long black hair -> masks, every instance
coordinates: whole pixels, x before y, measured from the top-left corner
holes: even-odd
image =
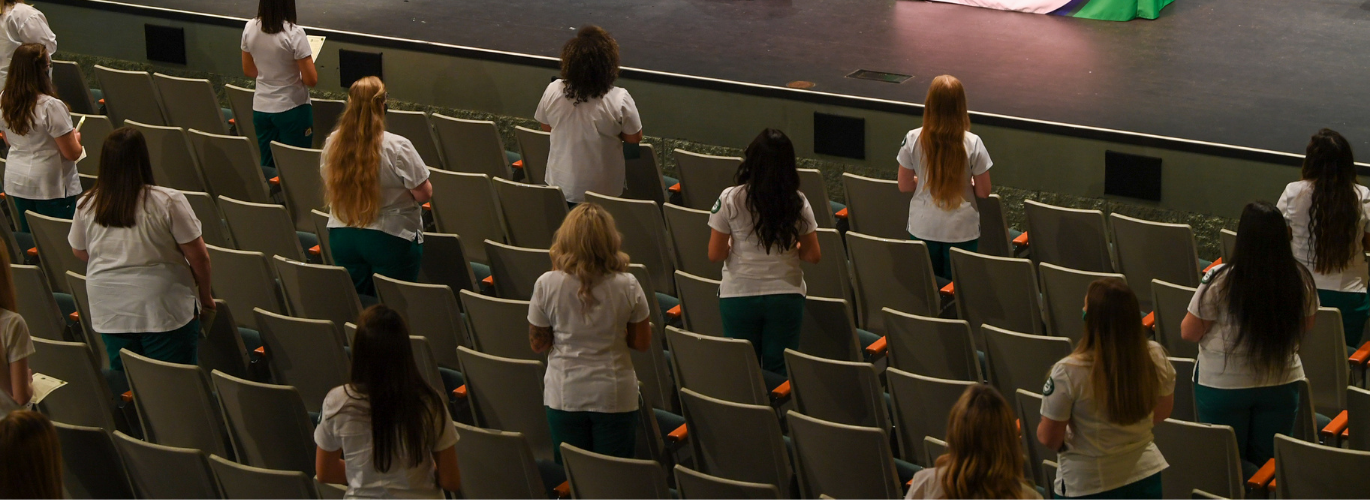
[[[1220,277],[1226,278],[1216,291],[1226,307],[1225,312],[1238,329],[1232,344],[1245,353],[1247,364],[1264,380],[1276,379],[1284,375],[1290,357],[1295,354],[1305,332],[1307,308],[1313,293],[1309,271],[1294,258],[1289,241],[1288,227],[1281,212],[1270,202],[1259,201],[1248,204],[1242,213],[1231,262],[1215,270],[1204,280],[1215,284]]]
[[[267,34],[275,34],[284,31],[286,22],[297,25],[297,17],[295,0],[259,0],[257,16],[261,21],[261,30]]]
[[[611,90],[619,72],[619,55],[617,42],[608,32],[597,26],[590,25],[580,29],[575,37],[567,41],[561,52],[561,78],[565,81],[564,96],[578,103],[601,97]]]
[[[1349,143],[1337,132],[1324,128],[1312,137],[1307,146],[1301,174],[1302,180],[1312,181],[1313,187],[1309,216],[1310,246],[1314,270],[1326,275],[1348,268],[1354,258],[1362,258],[1356,237],[1361,215],[1361,205],[1356,187],[1357,181],[1353,155]]]
[[[430,453],[439,437],[437,423],[446,417],[442,399],[424,380],[414,361],[407,328],[403,319],[397,312],[383,305],[376,305],[364,310],[360,317],[352,346],[352,357],[348,395],[354,399],[363,399],[369,401],[373,448],[372,463],[377,472],[388,472],[391,468],[392,460],[400,456],[409,467],[418,466]]]
[[[148,149],[144,136],[138,130],[128,127],[122,127],[111,132],[103,144],[95,187],[82,196],[80,208],[93,203],[94,221],[101,226],[125,228],[136,225],[138,203],[149,186],[155,185]]]
[[[799,179],[796,164],[794,148],[789,138],[780,130],[768,128],[762,131],[747,148],[735,177],[736,184],[745,186],[747,194],[746,206],[752,217],[754,225],[753,230],[768,255],[773,248],[778,252],[782,253],[794,247],[798,243],[803,202],[799,193]]]

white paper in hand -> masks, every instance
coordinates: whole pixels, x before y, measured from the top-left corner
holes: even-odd
[[[311,49],[311,57],[317,62],[320,51],[326,39],[324,36],[307,36],[308,41]]]
[[[53,391],[67,384],[67,382],[53,377],[38,373],[32,374],[32,383],[33,395],[31,399],[31,404],[35,405],[39,403],[48,395]]]

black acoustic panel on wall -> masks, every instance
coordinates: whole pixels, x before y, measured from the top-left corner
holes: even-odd
[[[355,81],[368,76],[375,76],[383,80],[382,63],[382,54],[339,49],[339,75],[340,83],[343,88],[349,88]]]
[[[1105,194],[1120,196],[1152,201],[1161,201],[1162,193],[1162,162],[1161,158],[1110,151],[1105,152]]]
[[[187,64],[184,28],[160,26],[145,24],[145,35],[146,57],[150,61],[183,65]]]
[[[814,112],[814,153],[856,159],[865,159],[865,124],[863,118],[841,116]]]

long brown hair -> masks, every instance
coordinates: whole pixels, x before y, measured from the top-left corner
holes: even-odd
[[[982,384],[975,384],[965,390],[949,414],[947,429],[947,452],[936,459],[936,467],[944,469],[940,476],[941,486],[947,498],[1021,498],[1025,487],[1023,455],[1014,417],[1007,401],[995,388]]]
[[[1314,271],[1324,274],[1335,273],[1349,267],[1354,258],[1362,258],[1356,230],[1361,223],[1361,201],[1358,196],[1356,171],[1351,147],[1344,137],[1332,130],[1323,128],[1311,138],[1306,148],[1306,156],[1302,165],[1301,178],[1313,184],[1309,214],[1310,244]]]
[[[110,133],[103,145],[95,188],[84,194],[80,202],[82,209],[93,202],[95,223],[107,227],[131,227],[135,225],[138,204],[144,193],[154,182],[147,145],[144,137],[138,130],[128,127],[122,127]]]
[[[592,293],[594,286],[603,278],[612,273],[627,272],[630,257],[620,250],[621,236],[610,213],[598,204],[586,202],[579,205],[569,213],[556,233],[550,252],[553,268],[576,277],[580,284],[577,296],[587,310],[597,303]]]
[[[369,401],[372,442],[372,464],[377,472],[390,472],[395,459],[409,467],[417,466],[430,454],[439,437],[437,424],[445,418],[444,401],[424,380],[414,360],[407,327],[402,317],[395,311],[383,305],[374,305],[363,311],[359,318],[353,342],[349,385],[345,388],[350,398]]]
[[[763,249],[769,254],[773,248],[778,255],[788,251],[798,243],[801,232],[803,201],[799,192],[800,183],[796,165],[793,144],[781,130],[767,128],[760,133],[747,148],[742,162],[735,175],[736,184],[745,186],[747,191],[746,207],[753,219],[753,230]]]
[[[47,417],[35,411],[19,410],[10,413],[0,421],[0,498],[34,498],[57,499],[63,498],[61,448],[55,429]]]
[[[295,0],[259,0],[257,18],[261,20],[261,30],[267,34],[275,34],[284,31],[285,23],[297,24],[297,20]]]
[[[380,207],[379,166],[381,145],[385,130],[386,90],[380,78],[370,76],[358,80],[351,85],[345,110],[339,119],[334,136],[327,147],[324,179],[327,199],[333,215],[350,227],[367,227],[375,220]]]
[[[1152,360],[1148,340],[1142,328],[1140,310],[1136,296],[1123,280],[1116,278],[1103,278],[1090,283],[1086,296],[1085,331],[1072,355],[1090,363],[1093,398],[1108,421],[1118,425],[1129,425],[1148,417],[1152,413],[1161,390],[1159,369]]]
[[[15,50],[0,100],[0,109],[9,130],[20,136],[26,135],[33,129],[37,105],[41,95],[58,96],[48,73],[51,65],[46,47],[36,43],[27,43],[21,45]]]
[[[17,295],[14,284],[10,258],[11,252],[6,241],[0,240],[0,309],[8,310],[13,312],[17,312]]]
[[[578,104],[605,95],[613,86],[619,71],[619,55],[617,42],[609,33],[600,27],[591,25],[581,28],[575,37],[567,41],[561,52],[561,77],[565,82],[564,96]]]
[[[926,169],[927,188],[937,206],[947,210],[958,208],[964,200],[963,192],[968,160],[964,139],[970,125],[964,89],[960,81],[951,75],[940,75],[932,81],[927,94],[923,115],[922,130],[918,139]]]

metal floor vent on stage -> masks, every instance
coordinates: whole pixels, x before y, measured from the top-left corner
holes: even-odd
[[[894,73],[882,72],[862,69],[846,75],[847,78],[870,80],[898,84],[902,83],[912,78],[913,76]]]

